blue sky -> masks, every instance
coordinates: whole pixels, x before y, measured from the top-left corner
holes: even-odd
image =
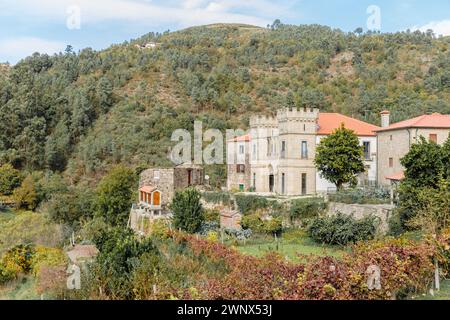
[[[22,58],[36,51],[48,53],[63,51],[67,44],[71,44],[76,50],[88,47],[99,49],[137,37],[151,31],[176,30],[191,26],[220,22],[238,22],[264,26],[278,18],[284,23],[299,24],[319,23],[351,32],[358,27],[369,28],[367,23],[375,12],[367,9],[377,5],[380,13],[380,25],[382,33],[409,29],[434,29],[437,34],[450,35],[450,1],[446,0],[333,0],[281,0],[277,1],[261,0],[83,0],[0,0],[0,62],[15,63]]]

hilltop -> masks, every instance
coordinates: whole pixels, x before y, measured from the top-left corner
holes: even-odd
[[[66,52],[53,56],[36,54],[23,60],[6,72],[0,71],[0,163],[9,162],[18,168],[29,170],[51,170],[63,172],[74,183],[84,180],[96,181],[112,164],[123,163],[136,167],[167,164],[167,153],[171,145],[170,137],[173,130],[179,128],[192,129],[194,119],[202,119],[205,127],[222,129],[247,126],[249,117],[255,113],[274,113],[279,107],[317,107],[326,112],[340,112],[378,125],[380,110],[391,109],[394,122],[428,112],[450,113],[450,37],[436,38],[431,34],[420,33],[370,34],[359,35],[316,25],[293,26],[281,25],[272,29],[236,24],[213,24],[175,32],[151,33],[98,52],[88,48],[76,53],[69,48]],[[137,48],[151,42],[159,43],[156,48]],[[221,176],[221,169],[211,175]]]

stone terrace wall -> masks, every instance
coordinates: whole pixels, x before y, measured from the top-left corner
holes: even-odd
[[[357,219],[361,219],[369,215],[372,215],[379,218],[380,220],[379,232],[386,233],[388,229],[388,222],[390,217],[391,217],[394,206],[390,205],[373,205],[351,204],[337,203],[333,202],[329,202],[327,214],[330,216],[336,215],[339,211],[343,214],[350,215]]]

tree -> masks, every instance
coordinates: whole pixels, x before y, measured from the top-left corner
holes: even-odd
[[[9,164],[5,164],[1,166],[0,167],[0,194],[5,195],[11,195],[16,188],[20,186],[21,182],[21,179],[20,172],[13,167],[13,166]]]
[[[441,177],[436,188],[426,187],[420,190],[416,199],[417,209],[417,214],[408,221],[408,224],[413,227],[419,228],[427,234],[440,235],[442,230],[444,230],[450,225],[450,193],[449,182]]]
[[[364,32],[362,27],[359,27],[355,29],[354,33],[358,35],[360,35]]]
[[[198,232],[201,226],[204,221],[204,216],[203,209],[202,205],[200,201],[201,195],[195,188],[189,188],[182,191],[178,191],[175,195],[171,205],[171,209],[173,212],[173,223],[175,228],[180,229],[189,233],[194,233]]]
[[[133,188],[135,185],[136,178],[134,171],[121,165],[120,165],[113,168],[100,182],[96,190],[96,196],[95,203],[97,216],[101,216],[105,218],[106,222],[114,226],[126,224],[129,214],[132,202],[133,192]]]
[[[405,170],[405,178],[400,185],[398,190],[399,206],[399,216],[402,227],[407,230],[420,228],[421,226],[416,223],[410,223],[410,220],[414,218],[419,212],[422,205],[419,199],[423,199],[422,194],[431,190],[437,190],[441,184],[440,179],[449,179],[448,163],[449,155],[448,151],[450,138],[442,147],[434,142],[428,141],[424,138],[420,137],[419,141],[411,146],[410,151],[400,160]]]
[[[36,190],[36,185],[34,179],[32,175],[28,175],[23,181],[20,187],[14,190],[13,197],[17,209],[24,208],[30,210],[35,210],[38,204],[38,194]]]
[[[277,29],[281,26],[282,26],[282,24],[280,20],[281,19],[277,19],[272,23],[271,28],[272,30],[276,30]]]
[[[343,185],[347,183],[356,184],[356,175],[365,171],[363,160],[363,148],[359,143],[359,139],[353,131],[345,128],[343,123],[340,128],[335,130],[332,134],[327,137],[323,138],[317,148],[316,153],[315,164],[320,173],[321,177],[335,184],[338,190],[342,189]]]
[[[409,152],[401,159],[401,163],[405,170],[405,180],[417,187],[423,187],[427,186],[432,187],[436,187],[439,181],[440,175],[444,173],[446,167],[443,162],[443,156],[442,147],[434,142],[428,141],[423,137],[421,136],[418,142],[412,145]]]

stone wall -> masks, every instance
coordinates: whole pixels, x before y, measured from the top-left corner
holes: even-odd
[[[346,215],[350,215],[356,219],[361,219],[367,216],[372,215],[379,218],[380,222],[379,229],[378,231],[382,233],[386,233],[388,229],[388,223],[389,219],[392,215],[392,212],[395,206],[389,205],[372,205],[350,204],[338,203],[332,202],[328,202],[328,208],[327,215],[330,216],[336,215],[339,212]]]

